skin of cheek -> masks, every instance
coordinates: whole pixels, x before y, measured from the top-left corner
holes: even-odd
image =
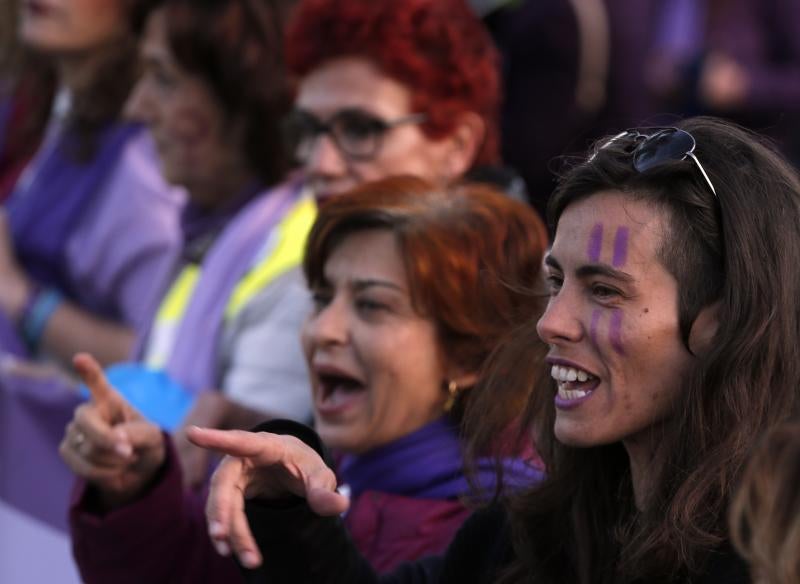
[[[599,347],[598,342],[597,331],[600,319],[602,312],[600,309],[595,309],[592,314],[591,322],[589,331],[590,339],[594,347]]]
[[[181,144],[188,156],[195,151],[200,144],[210,136],[211,132],[211,124],[206,115],[201,111],[192,107],[184,107],[176,110],[173,119],[174,136]]]

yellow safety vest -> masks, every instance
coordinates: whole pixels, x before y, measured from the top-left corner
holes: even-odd
[[[316,218],[317,209],[312,197],[302,197],[290,210],[270,234],[265,247],[267,251],[237,284],[228,300],[225,312],[226,323],[235,318],[251,299],[278,277],[299,265],[302,261],[307,236]],[[159,369],[165,366],[171,352],[175,337],[201,275],[202,265],[188,264],[180,273],[159,306],[146,351],[145,362],[148,366]]]

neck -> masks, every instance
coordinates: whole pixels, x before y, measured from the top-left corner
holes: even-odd
[[[205,180],[201,183],[190,185],[184,185],[189,193],[193,203],[205,211],[214,211],[224,207],[243,193],[245,189],[256,183],[257,179],[255,174],[244,169],[238,171],[220,172],[214,181]]]
[[[113,51],[115,49],[107,44],[94,50],[60,55],[56,58],[56,69],[60,86],[66,89],[73,95],[85,88],[89,85],[98,67],[107,57],[109,51]]]
[[[624,441],[624,445],[628,454],[636,508],[641,512],[647,508],[655,487],[660,479],[660,472],[663,461],[663,453],[658,446],[659,443],[654,436],[653,429],[648,429],[646,432],[631,439]]]

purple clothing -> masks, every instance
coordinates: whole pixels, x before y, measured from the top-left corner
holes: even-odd
[[[30,278],[40,285],[57,289],[74,300],[75,294],[69,275],[69,266],[65,261],[66,242],[71,236],[77,224],[87,210],[96,204],[96,200],[104,194],[101,190],[121,153],[133,136],[142,130],[138,126],[131,124],[110,124],[97,136],[103,147],[87,162],[72,159],[78,147],[76,135],[60,132],[46,141],[13,192],[6,205],[16,257]],[[102,314],[106,317],[118,319],[119,314]],[[52,188],[57,183],[59,190],[56,197]]]
[[[413,498],[439,500],[455,500],[472,491],[464,471],[462,442],[458,439],[457,426],[447,418],[443,417],[422,427],[414,432],[359,456],[343,455],[339,465],[339,477],[350,489],[354,500],[367,490]],[[504,477],[504,490],[515,490],[538,482],[543,476],[541,470],[517,458],[503,459]],[[490,495],[494,493],[496,481],[495,465],[490,459],[479,459],[476,464],[475,477],[479,485]]]
[[[68,274],[77,293],[77,303],[90,310],[115,309],[127,322],[140,326],[144,315],[151,311],[157,281],[165,278],[175,257],[180,239],[178,231],[179,200],[176,191],[169,190],[160,177],[151,141],[146,134],[138,133],[126,146],[95,203],[83,216],[66,244]],[[69,486],[74,478],[60,458],[57,449],[65,428],[80,400],[74,389],[60,378],[46,379],[15,375],[0,366],[0,499],[59,529],[65,530]],[[0,327],[3,353],[26,357],[9,319],[0,314]]]
[[[207,534],[204,507],[207,491],[200,493],[183,490],[181,473],[176,454],[170,440],[164,437],[168,446],[166,463],[156,483],[135,503],[103,515],[91,512],[91,490],[84,481],[79,481],[73,493],[70,515],[73,551],[83,580],[86,584],[131,584],[150,583],[191,584],[202,582],[232,584],[243,580],[234,560],[217,555]]]
[[[356,547],[378,573],[390,572],[402,563],[416,560],[426,556],[440,554],[444,552],[463,523],[473,511],[458,500],[425,499],[395,495],[377,491],[366,491],[353,501],[344,522]]]
[[[734,58],[745,67],[750,81],[745,108],[756,110],[800,111],[800,4],[795,0],[728,0],[716,10],[709,34],[709,44],[712,50],[720,50]]]
[[[91,310],[116,312],[120,318],[141,333],[169,278],[180,250],[181,240],[179,216],[185,195],[180,190],[171,188],[164,182],[151,138],[146,132],[134,137],[123,153],[123,157],[104,188],[104,196],[84,214],[72,237],[67,241],[66,260],[71,267],[70,277],[76,290],[78,303]]]
[[[101,144],[94,159],[85,163],[74,162],[69,156],[69,141],[46,144],[23,176],[18,187],[7,204],[16,252],[25,271],[41,284],[56,287],[80,306],[91,312],[140,328],[159,292],[159,286],[168,275],[180,246],[178,218],[182,195],[167,185],[161,176],[154,148],[148,134],[129,124],[114,124],[100,136]],[[68,185],[55,192],[53,185]]]
[[[486,20],[503,57],[503,103],[501,115],[502,160],[521,173],[525,180],[531,202],[542,215],[555,184],[554,170],[560,169],[557,157],[583,151],[589,141],[613,130],[640,125],[643,118],[652,114],[653,106],[644,86],[643,77],[649,29],[641,24],[649,21],[654,0],[599,0],[595,2],[552,0],[521,0],[489,16]],[[598,101],[591,108],[580,102],[578,90],[586,80],[597,81]],[[590,16],[583,26],[575,8],[580,5],[598,10],[601,14]],[[597,62],[592,62],[582,50],[585,44]]]

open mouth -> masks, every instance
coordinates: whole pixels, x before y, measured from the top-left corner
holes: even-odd
[[[336,373],[318,373],[319,403],[320,407],[327,409],[336,409],[345,406],[363,394],[367,387],[359,380],[354,377],[338,372]]]
[[[557,381],[557,401],[566,404],[580,401],[588,397],[592,393],[599,383],[599,378],[584,370],[576,367],[554,364],[551,369],[551,377]]]

